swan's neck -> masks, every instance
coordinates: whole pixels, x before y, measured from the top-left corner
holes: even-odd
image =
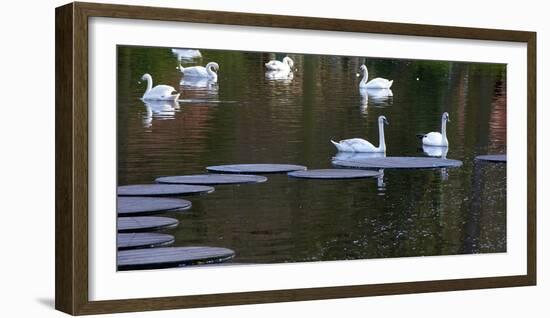
[[[444,143],[447,144],[448,142],[447,143],[446,126],[447,122],[445,118],[442,118],[441,127],[441,132],[443,139]]]
[[[146,79],[147,83],[147,87],[145,92],[144,95],[144,96],[151,91],[153,85],[152,80],[153,79],[149,76],[147,76]]]
[[[380,152],[385,152],[386,149],[384,131],[384,123],[380,121],[379,124],[379,146],[378,148]]]
[[[366,84],[368,80],[368,71],[366,68],[363,72],[363,77],[361,81],[362,84],[365,85],[366,85]]]
[[[206,66],[206,70],[209,77],[214,78],[216,79],[217,77],[217,73],[214,71],[213,70],[214,65],[210,64]]]

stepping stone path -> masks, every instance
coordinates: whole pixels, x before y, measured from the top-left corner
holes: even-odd
[[[160,230],[167,229],[175,227],[179,224],[178,220],[172,218],[162,217],[149,217],[145,216],[143,217],[119,217],[117,220],[117,228],[119,233],[138,232],[144,232]]]
[[[235,251],[226,248],[212,247],[160,247],[162,248],[128,250],[124,251],[119,251],[117,255],[117,266],[119,270],[152,269],[166,268],[200,264],[218,263],[228,261],[235,257]]]
[[[476,159],[479,160],[493,162],[507,162],[507,156],[504,154],[500,154],[502,155],[484,155],[476,156]]]
[[[211,166],[207,167],[208,171],[223,173],[256,173],[260,174],[277,173],[284,173],[294,171],[305,170],[308,168],[300,165],[284,164],[234,164],[232,165],[225,165]]]
[[[422,169],[441,168],[458,167],[462,165],[462,162],[458,160],[424,157],[383,157],[379,158],[372,158],[357,160],[332,160],[332,165],[339,167],[353,168],[366,169],[389,169],[393,168],[398,169]]]
[[[353,179],[362,178],[377,177],[383,174],[377,171],[368,170],[350,169],[315,169],[317,170],[295,171],[287,174],[291,177],[297,178],[320,179]]]
[[[174,236],[166,234],[156,233],[118,233],[117,236],[117,249],[122,250],[140,248],[149,248],[168,245],[174,243]]]
[[[173,196],[182,195],[205,194],[213,192],[214,188],[208,186],[190,185],[180,184],[182,185],[154,184],[143,184],[141,185],[133,185],[119,186],[117,190],[118,196]]]
[[[193,175],[173,176],[157,178],[155,181],[159,183],[176,184],[208,185],[227,185],[231,184],[254,183],[259,183],[264,182],[268,179],[263,176],[252,175],[238,174],[229,175],[225,174],[196,174],[198,175]]]
[[[180,211],[190,209],[192,205],[190,201],[181,199],[149,197],[117,197],[117,212],[119,216],[127,216],[148,215],[167,211],[176,210]]]

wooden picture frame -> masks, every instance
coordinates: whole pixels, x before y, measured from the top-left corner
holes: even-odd
[[[379,22],[225,12],[205,11],[151,7],[84,3],[74,2],[56,9],[56,217],[55,221],[56,249],[55,306],[58,310],[75,315],[232,305],[401,294],[536,285],[536,33],[531,32]],[[527,256],[527,275],[460,279],[297,289],[184,296],[90,301],[88,295],[89,278],[88,271],[88,96],[88,20],[92,17],[108,17],[120,19],[136,19],[268,27],[387,34],[398,35],[519,42],[527,44],[527,119],[529,128],[527,134]]]

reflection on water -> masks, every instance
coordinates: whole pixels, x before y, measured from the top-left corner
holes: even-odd
[[[292,80],[294,76],[293,72],[289,70],[272,70],[270,71],[266,71],[265,74],[266,79],[271,80],[276,80],[281,81],[288,84],[291,83]]]
[[[181,89],[185,91],[186,90],[200,89],[204,89],[210,92],[215,93],[217,94],[218,86],[217,87],[217,82],[207,78],[187,77],[183,77],[180,82]]]
[[[463,166],[456,169],[414,170],[385,170],[380,178],[353,180],[300,180],[281,175],[269,175],[267,183],[236,186],[218,186],[213,194],[189,198],[194,206],[187,214],[167,213],[181,221],[180,226],[167,232],[176,236],[175,246],[208,245],[227,247],[237,251],[236,263],[265,263],[500,252],[506,252],[506,165],[482,164],[473,159],[477,154],[506,153],[506,73],[504,65],[453,63],[349,57],[290,55],[295,63],[292,79],[270,79],[263,64],[274,58],[280,60],[287,54],[250,53],[201,50],[202,58],[184,62],[186,66],[202,65],[214,60],[220,64],[218,84],[214,87],[204,83],[185,83],[176,67],[179,62],[169,49],[119,47],[118,53],[118,184],[150,183],[159,176],[202,173],[208,165],[236,163],[292,163],[306,165],[311,168],[330,168],[332,157],[367,154],[338,154],[328,140],[358,137],[374,141],[378,139],[377,117],[384,114],[392,124],[385,129],[388,156],[439,156],[463,160]],[[136,83],[143,73],[150,73],[158,84],[172,85],[181,91],[179,105],[145,104],[140,99],[144,88]],[[371,78],[381,76],[395,80],[390,94],[377,97],[378,92],[362,94],[355,72],[363,62],[367,64]],[[439,131],[441,114],[446,110],[454,120],[447,127],[450,149],[424,149],[415,134],[428,131]],[[368,105],[364,110],[357,105]]]
[[[143,117],[143,125],[145,128],[149,128],[152,126],[153,118],[157,120],[174,119],[176,111],[179,110],[179,103],[176,101],[159,101],[143,100],[145,107],[146,111]]]
[[[331,159],[336,160],[358,160],[374,158],[381,158],[386,157],[386,154],[382,152],[337,152],[335,156]]]
[[[393,93],[391,89],[372,89],[360,88],[359,92],[361,96],[360,108],[362,115],[367,115],[369,104],[373,107],[384,107],[391,106],[393,101],[392,96],[393,98]]]

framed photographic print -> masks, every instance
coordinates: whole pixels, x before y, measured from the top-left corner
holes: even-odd
[[[532,32],[300,17],[84,3],[71,3],[56,9],[56,309],[75,315],[337,298],[536,285],[536,34]]]

